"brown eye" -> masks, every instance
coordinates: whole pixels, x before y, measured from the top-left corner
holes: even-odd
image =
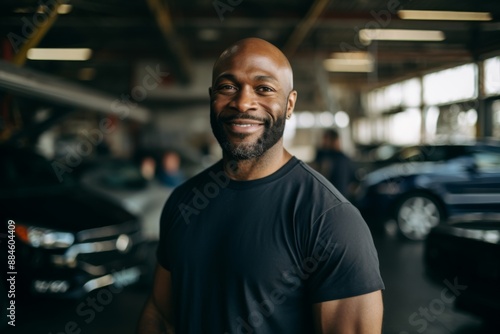
[[[219,93],[226,94],[235,92],[237,89],[235,86],[227,84],[222,84],[224,85],[219,85],[217,88],[217,90]]]
[[[276,91],[271,87],[267,86],[261,86],[257,88],[257,91],[263,93],[268,93]]]

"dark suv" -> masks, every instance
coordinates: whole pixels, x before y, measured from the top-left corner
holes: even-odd
[[[59,180],[54,169],[56,165],[30,150],[8,147],[0,147],[0,223],[2,228],[0,236],[0,247],[2,251],[2,275],[14,271],[16,296],[23,291],[31,295],[65,298],[79,298],[91,291],[108,285],[125,286],[136,282],[146,270],[145,265],[147,253],[139,222],[135,216],[113,202],[80,186],[69,178]],[[15,232],[14,267],[6,268],[10,231]],[[1,299],[5,298],[8,294],[2,294]],[[4,283],[6,278],[2,277]]]

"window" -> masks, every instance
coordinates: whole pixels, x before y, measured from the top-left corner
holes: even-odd
[[[484,173],[500,173],[500,153],[494,152],[476,152],[474,155],[477,168]]]

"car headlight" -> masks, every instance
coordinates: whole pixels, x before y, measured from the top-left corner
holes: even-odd
[[[18,224],[16,227],[16,235],[24,242],[34,247],[39,248],[46,248],[50,249],[55,248],[67,248],[73,244],[75,238],[73,234],[68,232],[61,232],[39,227],[29,226]]]

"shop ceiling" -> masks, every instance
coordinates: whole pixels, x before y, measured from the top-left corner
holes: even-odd
[[[115,94],[129,89],[134,75],[134,65],[143,60],[161,60],[171,75],[170,79],[187,86],[193,79],[194,64],[201,61],[213,61],[228,44],[245,37],[255,36],[265,38],[284,50],[294,64],[296,84],[302,89],[302,96],[312,101],[318,98],[316,92],[322,84],[329,82],[357,90],[367,88],[438,69],[484,58],[500,50],[500,1],[394,0],[228,0],[120,0],[76,0],[65,2],[71,5],[70,13],[58,15],[39,41],[31,41],[37,48],[91,48],[92,56],[89,60],[78,62],[44,61],[26,61],[23,66],[47,72],[67,79],[81,81],[83,73],[92,74],[82,83]],[[28,40],[33,28],[42,19],[35,15],[41,4],[53,5],[56,0],[1,0],[0,5],[0,28],[4,42],[2,54],[4,59],[13,60],[21,47],[18,37]],[[431,42],[413,41],[373,41],[368,46],[359,42],[359,30],[368,28],[438,30],[444,33],[444,40]],[[339,51],[368,51],[375,61],[373,71],[368,73],[329,72],[318,70],[322,60]],[[491,13],[492,19],[484,22],[409,20],[402,20],[396,12],[403,9],[487,12]],[[12,51],[8,47],[17,43]]]

